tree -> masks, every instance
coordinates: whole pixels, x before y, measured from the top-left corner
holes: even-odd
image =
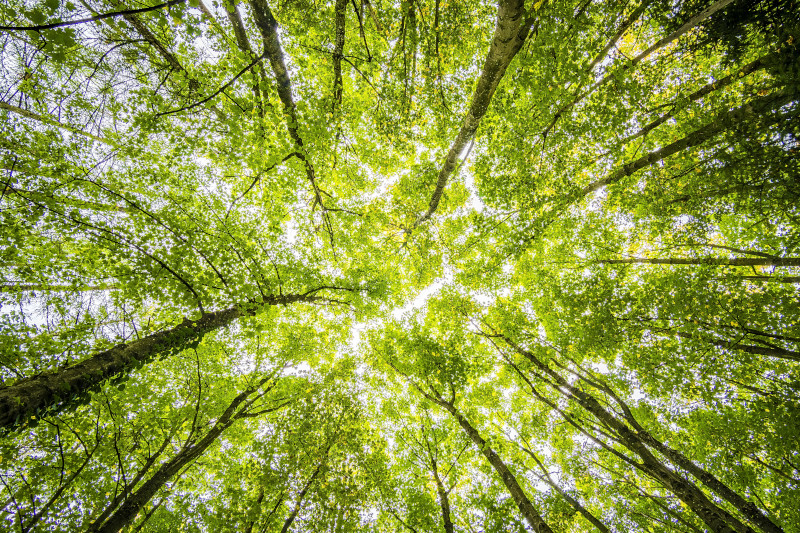
[[[800,358],[798,130],[800,25],[796,0],[681,0],[677,2],[522,0],[291,1],[177,0],[162,2],[12,0],[0,6],[0,427],[0,487],[4,530],[57,531],[507,531],[800,532]]]

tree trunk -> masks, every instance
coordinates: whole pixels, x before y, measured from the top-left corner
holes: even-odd
[[[345,20],[347,0],[336,0],[335,9],[335,46],[333,54],[333,68],[334,74],[332,111],[335,111],[337,105],[341,104],[342,101],[343,87],[341,65],[345,41]]]
[[[4,102],[0,102],[0,109],[8,111],[19,115],[45,124],[54,126],[65,131],[84,136],[91,139],[116,148],[116,143],[110,140],[100,137],[91,134],[82,129],[62,123],[52,118],[43,116],[21,108],[12,105]]]
[[[333,244],[333,231],[322,197],[322,192],[318,186],[315,170],[311,161],[307,156],[302,137],[299,132],[299,125],[295,102],[293,97],[291,80],[286,65],[278,33],[278,23],[272,13],[267,0],[249,0],[256,25],[263,37],[264,53],[268,58],[277,83],[277,89],[278,95],[284,107],[289,135],[298,149],[298,158],[304,162],[307,178],[312,188],[314,195],[314,206],[318,205],[322,208],[324,223]]]
[[[152,334],[140,339],[105,350],[69,367],[22,379],[11,385],[0,388],[0,428],[10,428],[26,421],[35,415],[62,408],[77,396],[86,394],[109,378],[129,373],[135,366],[148,362],[157,355],[174,350],[180,350],[195,342],[199,342],[207,332],[223,328],[242,315],[254,313],[235,306],[227,309],[204,314],[198,321],[185,320],[171,329]],[[260,306],[316,301],[320,299],[307,293],[302,295],[283,295],[266,297]]]
[[[576,199],[582,198],[606,185],[616,182],[683,150],[697,146],[726,130],[740,123],[752,123],[760,116],[770,111],[775,110],[792,101],[793,97],[789,90],[782,90],[772,94],[756,99],[738,108],[717,115],[710,123],[674,142],[624,165],[608,176],[592,183],[580,190]],[[779,120],[774,117],[769,117],[764,123],[771,123]]]
[[[739,494],[725,484],[715,476],[692,461],[679,451],[672,448],[655,438],[639,424],[626,402],[621,399],[608,385],[600,381],[600,385],[581,376],[583,381],[609,394],[616,403],[621,407],[624,418],[636,432],[639,439],[648,446],[657,451],[675,465],[690,473],[718,495],[734,506],[744,516],[751,522],[767,533],[783,533],[782,529],[771,521],[755,504],[746,500]]]
[[[288,532],[302,507],[303,500],[311,486],[319,474],[321,469],[327,461],[330,450],[335,442],[335,437],[328,445],[321,460],[317,465],[314,471],[298,495],[294,505],[290,514],[285,521],[280,533],[286,533]]]
[[[222,415],[204,437],[195,444],[185,447],[174,457],[162,465],[153,476],[131,495],[107,521],[97,528],[98,533],[115,533],[131,523],[134,518],[161,488],[179,471],[204,453],[232,423],[239,418],[247,408],[247,404],[237,412],[238,408],[268,380],[264,379],[257,386],[249,388],[238,395],[231,403]]]
[[[738,350],[747,353],[763,355],[795,361],[800,361],[800,352],[788,350],[781,348],[750,345],[746,345],[731,341],[725,341],[676,331],[671,332],[682,338],[700,340],[722,348],[733,350]],[[670,333],[669,329],[664,331]]]
[[[619,70],[623,72],[631,69],[644,59],[657,50],[667,45],[680,37],[716,12],[730,4],[734,0],[719,0],[714,4],[694,17],[674,32],[666,36],[632,59]],[[613,72],[606,75],[587,89],[584,93],[579,94],[569,103],[557,111],[548,127],[542,132],[542,136],[546,137],[559,118],[596,90],[618,76],[619,72]],[[599,61],[624,33],[627,28],[635,21],[648,6],[648,2],[646,2],[635,11],[603,51],[590,65],[590,70],[594,68]]]
[[[642,461],[642,469],[674,494],[690,508],[714,533],[755,533],[752,529],[712,502],[699,487],[665,465],[654,456],[634,431],[604,408],[596,398],[572,385],[559,374],[551,369],[532,353],[521,348],[504,335],[502,338],[518,353],[528,359],[537,368],[552,379],[554,388],[563,395],[575,401],[590,413],[598,420],[617,435],[618,442],[640,457]]]
[[[710,489],[737,508],[737,510],[751,522],[767,533],[784,533],[782,528],[775,524],[754,504],[745,499],[709,472],[700,467],[681,453],[667,446],[653,437],[648,432],[641,429],[637,433],[644,443],[661,453],[675,465],[685,470],[694,476]]]
[[[423,435],[428,453],[429,461],[437,488],[437,492],[441,509],[444,529],[446,533],[454,533],[454,528],[451,517],[451,510],[448,493],[440,477],[436,459],[425,434],[424,425],[423,427]]]
[[[448,180],[458,164],[459,157],[473,137],[509,64],[522,47],[528,35],[531,21],[524,18],[525,12],[522,0],[500,0],[495,31],[491,45],[475,90],[469,110],[465,117],[460,131],[450,149],[443,165],[440,170],[435,189],[430,201],[428,210],[417,218],[414,227],[418,226],[430,218],[436,210]]]
[[[154,454],[150,455],[133,479],[123,488],[123,490],[112,499],[101,514],[97,517],[87,530],[90,533],[96,532],[98,527],[102,525],[112,514],[117,507],[122,503],[141,481],[165,450],[172,440],[173,435],[171,432],[164,440],[160,448]]]
[[[536,463],[543,474],[538,478],[542,480],[555,490],[578,512],[591,523],[602,533],[611,533],[608,527],[604,524],[579,502],[560,487],[551,477],[548,471],[535,454],[534,452],[527,448],[520,446]]]
[[[650,264],[673,265],[705,265],[728,266],[772,266],[779,267],[800,266],[800,257],[772,258],[753,258],[749,257],[741,258],[712,258],[634,258],[616,259],[598,260],[597,263],[608,264]]]
[[[454,528],[451,517],[451,509],[448,494],[440,480],[436,477],[437,489],[443,520],[443,525],[445,533],[454,533]]]
[[[446,409],[458,422],[468,436],[488,461],[498,474],[514,500],[524,518],[536,533],[552,533],[552,530],[532,504],[514,475],[500,457],[481,436],[477,429],[462,415],[452,402],[447,401],[440,397],[422,392],[427,398]]]
[[[255,60],[258,57],[253,50],[248,38],[246,30],[239,9],[235,2],[229,0],[224,2],[224,9],[228,19],[233,29],[237,45],[240,50],[246,53],[251,60]],[[263,115],[263,104],[260,86],[260,80],[266,80],[263,64],[259,61],[258,68],[253,70],[253,86],[252,88],[256,104],[261,115]]]

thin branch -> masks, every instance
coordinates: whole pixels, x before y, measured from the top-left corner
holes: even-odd
[[[34,26],[0,26],[0,30],[9,31],[22,31],[26,30],[37,31],[52,29],[62,27],[77,25],[81,24],[119,16],[127,16],[157,10],[162,8],[184,3],[188,0],[171,0],[168,2],[144,8],[106,13],[83,19],[68,21],[63,21],[44,25]]]

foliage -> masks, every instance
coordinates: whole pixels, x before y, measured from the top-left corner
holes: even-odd
[[[438,531],[800,532],[800,151],[799,19],[796,0],[647,2],[415,0],[346,2],[199,0],[166,2],[9,0],[0,5],[0,483],[2,529],[12,531]]]

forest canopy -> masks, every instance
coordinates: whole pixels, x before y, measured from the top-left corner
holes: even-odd
[[[0,14],[0,530],[11,531],[462,532],[800,532],[800,5],[794,0],[172,0],[3,0]]]

